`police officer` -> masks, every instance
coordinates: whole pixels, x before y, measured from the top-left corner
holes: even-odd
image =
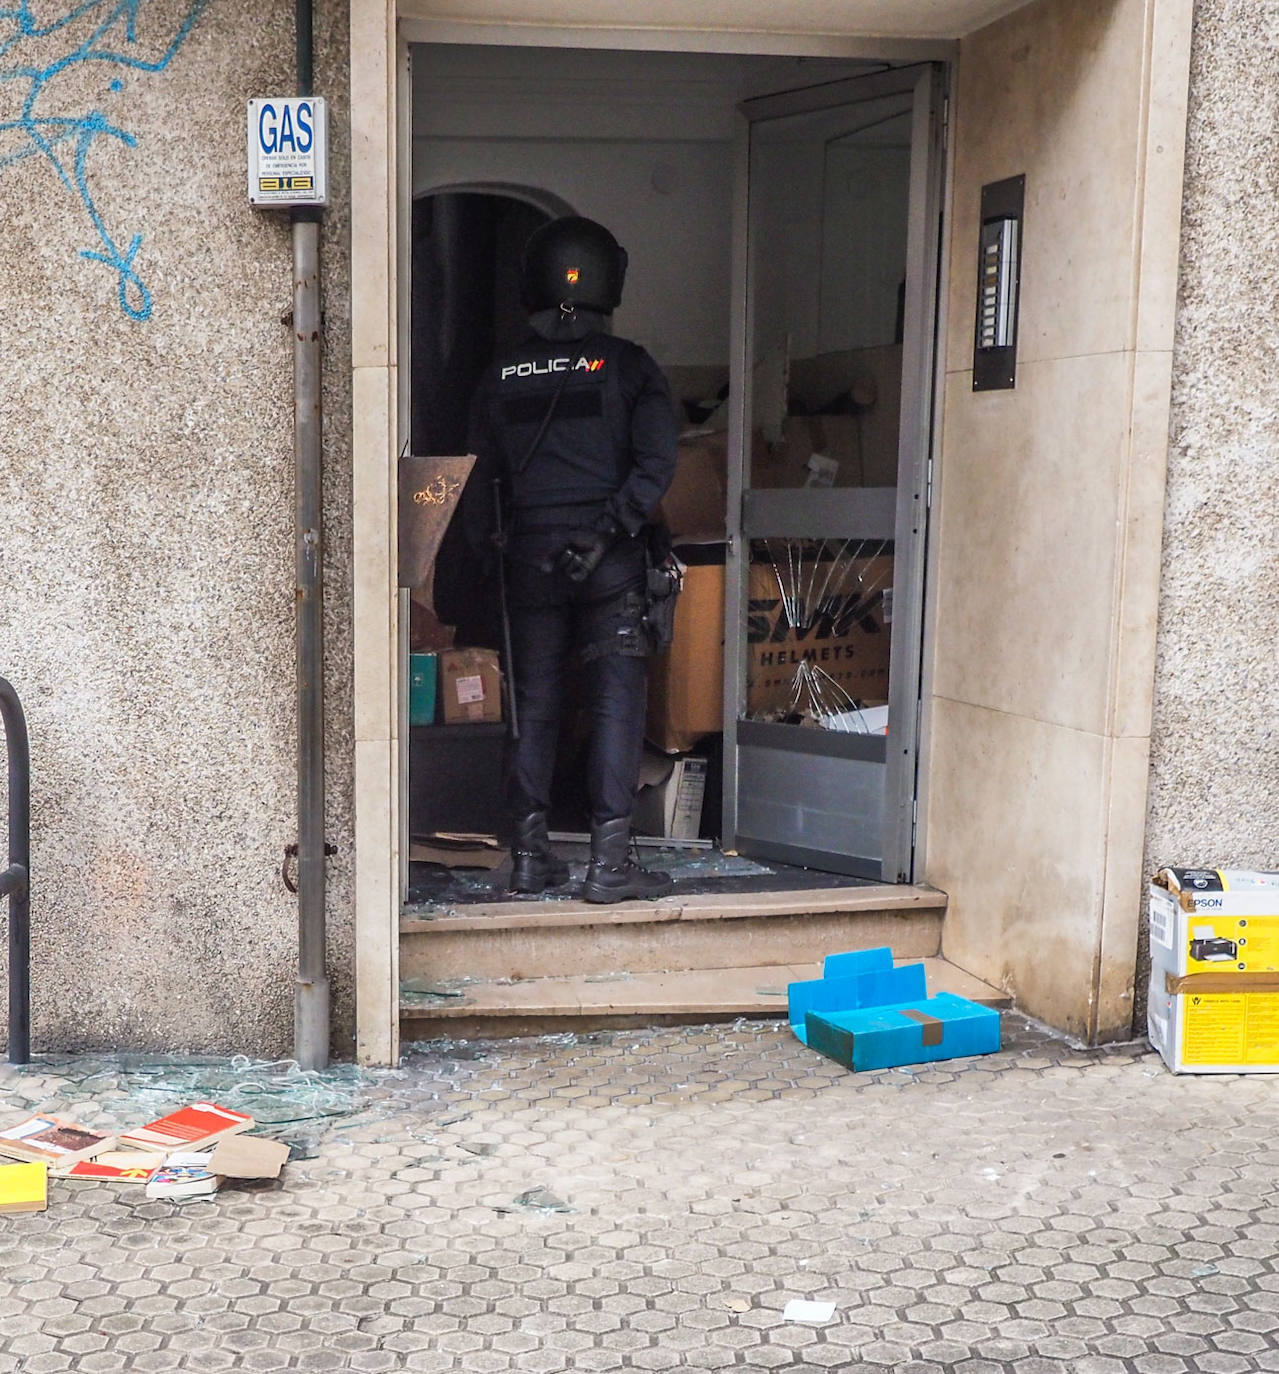
[[[586,776],[591,815],[591,858],[582,894],[588,901],[604,903],[659,895],[671,889],[670,877],[631,862],[629,833],[643,741],[647,642],[644,623],[648,549],[654,513],[674,474],[678,425],[669,387],[653,359],[641,346],[609,335],[609,317],[620,302],[628,257],[607,228],[582,217],[565,217],[543,226],[528,240],[522,262],[522,290],[531,328],[529,338],[487,372],[472,407],[471,446],[479,461],[468,486],[467,523],[473,538],[497,527],[494,509],[484,507],[495,477],[500,478],[518,737],[511,741],[506,790],[514,821],[511,889],[532,894],[567,882],[568,867],[553,854],[547,835],[547,809],[556,756],[565,671],[573,655],[582,663],[592,725]]]

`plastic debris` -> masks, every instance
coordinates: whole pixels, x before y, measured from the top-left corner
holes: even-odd
[[[792,1299],[786,1305],[783,1312],[783,1320],[787,1322],[813,1324],[823,1324],[831,1321],[837,1305],[833,1302],[829,1302]]]
[[[519,1210],[531,1211],[545,1214],[570,1213],[575,1210],[545,1186],[539,1185],[520,1194],[509,1204],[500,1204],[494,1209],[501,1214]]]

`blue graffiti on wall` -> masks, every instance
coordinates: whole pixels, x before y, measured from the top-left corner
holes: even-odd
[[[83,0],[59,15],[35,18],[32,0],[6,6],[0,1],[0,88],[16,83],[22,98],[18,117],[0,120],[0,172],[33,158],[42,159],[69,192],[78,197],[100,241],[99,249],[81,251],[81,257],[106,264],[117,273],[119,306],[130,319],[147,320],[152,312],[152,296],[135,267],[143,236],[136,233],[123,249],[104,223],[89,186],[89,157],[98,138],[114,139],[130,149],[136,147],[137,139],[97,108],[73,115],[45,112],[57,79],[75,68],[100,69],[111,76],[106,90],[113,95],[122,92],[124,74],[164,72],[180,49],[210,0],[190,0],[178,30],[160,56],[148,59],[134,52],[138,17],[147,0]],[[52,61],[32,57],[41,47],[64,38],[70,41]],[[76,33],[88,33],[77,41]]]

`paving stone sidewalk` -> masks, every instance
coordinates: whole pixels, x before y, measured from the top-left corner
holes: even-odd
[[[210,1202],[160,1203],[106,1185],[57,1183],[46,1214],[0,1217],[0,1371],[379,1371],[894,1370],[915,1374],[1165,1374],[1279,1370],[1279,1083],[1265,1077],[1175,1078],[1141,1045],[1083,1053],[1010,1014],[999,1056],[855,1077],[803,1049],[782,1026],[754,1024],[413,1050],[400,1072],[378,1076],[366,1113],[329,1131],[312,1157],[291,1163],[276,1191],[226,1191]],[[833,1301],[832,1320],[811,1326],[782,1319],[790,1298]]]

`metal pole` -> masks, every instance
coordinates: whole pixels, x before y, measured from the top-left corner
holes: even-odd
[[[502,509],[503,495],[501,478],[495,478],[493,482],[493,494],[498,551],[498,587],[503,639],[503,647],[510,739],[519,741],[520,735],[516,697],[516,672],[513,660],[511,625],[507,592],[507,563]]]
[[[326,1068],[329,1059],[330,999],[326,953],[325,894],[323,661],[322,422],[321,389],[322,331],[320,296],[320,210],[316,207],[296,207],[292,210],[294,369],[295,377],[296,615],[298,767],[298,969],[295,998],[295,1059],[304,1069]],[[311,94],[312,69],[310,0],[296,0],[299,95]]]
[[[29,741],[25,718],[17,693],[8,681],[0,677],[0,716],[3,722],[8,760],[8,868],[0,871],[0,897],[9,896],[8,961],[8,1059],[13,1064],[27,1064],[30,1060],[30,803]]]
[[[313,17],[312,0],[296,0],[295,9],[295,34],[297,69],[297,95],[302,96],[313,95]]]

